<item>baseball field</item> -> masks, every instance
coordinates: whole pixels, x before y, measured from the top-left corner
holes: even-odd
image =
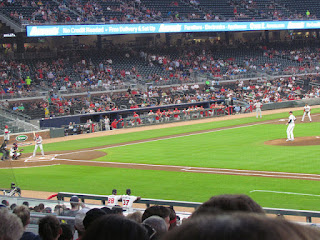
[[[302,111],[298,110],[293,113],[298,118],[294,131],[296,141],[286,142],[286,123],[289,110],[265,111],[262,119],[256,119],[254,114],[240,115],[147,127],[88,134],[44,141],[45,157],[38,155],[34,158],[30,157],[33,146],[24,147],[23,159],[0,162],[0,188],[6,188],[14,181],[22,190],[61,192],[59,191],[110,195],[112,189],[116,188],[120,194],[125,192],[125,188],[131,188],[134,195],[139,195],[145,198],[149,198],[203,202],[213,195],[230,193],[231,194],[242,193],[250,196],[264,207],[299,209],[320,211],[320,158],[320,108],[313,107],[312,111],[313,121],[300,122]]]

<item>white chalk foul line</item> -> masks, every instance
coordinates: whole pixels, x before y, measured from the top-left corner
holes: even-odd
[[[316,197],[320,197],[320,195],[308,194],[303,193],[287,192],[278,191],[262,190],[253,190],[249,192],[251,193],[258,192],[273,193],[283,194],[292,195],[310,196]]]
[[[142,140],[138,142],[129,143],[125,143],[123,144],[119,143],[119,145],[115,146],[110,146],[99,148],[88,150],[84,150],[71,152],[69,153],[57,154],[57,156],[74,154],[76,153],[80,153],[92,151],[102,150],[111,148],[115,148],[120,147],[134,145],[144,143],[154,142],[159,141],[172,139],[184,137],[193,136],[197,135],[210,133],[214,132],[218,132],[227,130],[231,130],[240,128],[249,127],[253,126],[267,124],[264,122],[260,122],[262,123],[257,123],[249,125],[242,126],[232,127],[221,129],[213,129],[209,131],[197,133],[193,133],[182,135],[176,136],[172,136],[164,137],[160,139],[148,140]]]
[[[291,179],[297,177],[295,178],[303,179],[316,180],[320,180],[320,177],[309,177],[301,176],[297,175],[297,176],[293,174],[291,175],[272,174],[268,174],[268,172],[262,173],[264,172],[258,173],[247,173],[241,172],[225,171],[207,170],[198,170],[182,169],[187,172],[203,173],[222,174],[231,175],[250,176],[270,177],[277,178],[287,178]]]

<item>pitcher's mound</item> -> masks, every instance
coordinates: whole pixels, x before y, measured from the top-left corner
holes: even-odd
[[[320,145],[320,136],[312,136],[310,137],[298,137],[293,141],[286,141],[286,138],[267,141],[264,143],[268,145],[289,146],[303,146],[316,145]]]

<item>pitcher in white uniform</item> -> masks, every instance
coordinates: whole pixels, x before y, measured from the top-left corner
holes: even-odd
[[[294,116],[292,111],[289,112],[290,116],[289,114],[289,119],[287,123],[285,124],[288,125],[287,130],[287,140],[285,141],[294,141],[294,136],[293,131],[295,126],[295,122],[296,120],[295,116]]]
[[[307,115],[308,115],[310,122],[312,121],[310,113],[311,111],[311,107],[306,103],[304,107],[304,113],[301,121],[303,122],[306,114]]]

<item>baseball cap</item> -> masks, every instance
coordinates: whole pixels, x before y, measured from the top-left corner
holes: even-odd
[[[75,196],[73,196],[70,198],[70,202],[79,202],[79,198],[78,197],[74,195]]]
[[[294,113],[291,111],[289,111],[289,113]]]

